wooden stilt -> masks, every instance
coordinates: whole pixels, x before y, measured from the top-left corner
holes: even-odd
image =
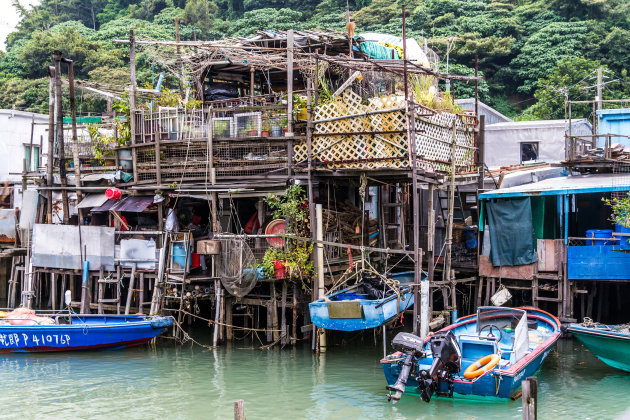
[[[273,318],[272,304],[273,304],[271,300],[269,300],[266,307],[267,313],[267,323],[266,340],[268,343],[272,342],[273,338],[272,329],[273,329],[273,325],[272,316]]]
[[[293,287],[293,303],[292,332],[292,344],[295,344],[297,341],[297,286],[294,282]]]
[[[586,317],[591,318],[592,318],[593,300],[595,296],[597,293],[597,283],[593,281],[590,293],[588,294],[587,301]]]
[[[65,300],[64,302],[67,280],[66,282],[67,275],[62,273],[61,278],[60,297],[59,303],[60,309],[64,307],[65,305]]]
[[[130,310],[133,293],[133,290],[135,286],[136,263],[133,263],[132,268],[129,284],[126,303],[125,310],[125,315],[129,315],[130,314]]]
[[[522,381],[522,404],[523,420],[537,420],[537,377],[528,377],[526,380]]]
[[[231,342],[233,339],[233,298],[229,297],[231,298],[226,298],[225,303],[225,313],[226,335],[226,341]]]
[[[275,283],[270,283],[271,289],[271,300],[272,318],[273,340],[274,342],[279,340],[280,336],[278,329],[279,324],[278,319],[278,309]]]
[[[477,308],[482,305],[481,304],[483,289],[484,278],[480,276],[476,289],[476,308]]]
[[[282,285],[281,300],[281,344],[283,345],[287,344],[287,339],[286,334],[287,330],[286,315],[286,306],[288,287],[287,282],[283,281]]]
[[[139,300],[138,308],[138,312],[139,314],[143,314],[144,294],[145,281],[144,272],[141,272],[140,275],[138,293],[138,302]]]
[[[99,279],[97,280],[98,288],[97,296],[98,310],[98,314],[102,314],[104,313],[103,304],[104,292],[104,288],[105,286],[103,281],[104,279],[104,270],[102,266],[99,271]]]
[[[53,311],[57,310],[56,300],[57,294],[56,290],[57,290],[56,286],[57,276],[54,272],[50,274],[51,281],[50,286],[51,306]]]

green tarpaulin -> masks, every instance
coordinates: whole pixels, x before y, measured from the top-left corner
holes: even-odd
[[[490,260],[494,266],[512,266],[530,264],[537,260],[533,242],[532,208],[530,198],[500,199],[486,204],[491,247],[490,254]]]

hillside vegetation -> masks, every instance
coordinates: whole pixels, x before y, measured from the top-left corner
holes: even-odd
[[[630,92],[627,69],[630,64],[630,2],[626,0],[409,0],[350,0],[349,7],[358,32],[381,32],[400,35],[402,27],[401,6],[406,3],[408,34],[436,51],[441,56],[443,71],[448,51],[451,72],[468,75],[473,73],[474,55],[479,56],[479,67],[486,79],[480,87],[480,98],[507,115],[523,119],[564,118],[564,95],[572,99],[594,98],[595,71],[598,66],[605,66],[604,98],[628,97]],[[128,47],[110,42],[115,38],[127,38],[129,29],[156,39],[175,39],[175,18],[180,18],[181,39],[217,39],[235,35],[247,36],[260,29],[345,29],[346,0],[44,0],[36,7],[23,8],[17,0],[11,0],[21,15],[21,21],[6,42],[6,53],[0,54],[0,107],[47,112],[48,91],[47,68],[52,62],[52,51],[58,49],[74,60],[77,78],[111,84],[129,84]],[[141,52],[138,56],[138,84],[151,83],[162,69],[152,67]],[[78,103],[81,113],[98,112],[106,106],[102,98],[81,93]],[[474,86],[458,83],[453,88],[456,98],[473,95]],[[591,109],[586,106],[576,111],[587,117]],[[175,85],[175,80],[167,79],[167,84]]]

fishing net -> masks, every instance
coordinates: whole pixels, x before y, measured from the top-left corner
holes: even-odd
[[[226,239],[221,239],[221,254],[216,257],[217,267],[217,272],[225,289],[232,295],[240,298],[248,294],[255,287],[257,280],[257,264],[253,252],[243,238],[228,238]]]

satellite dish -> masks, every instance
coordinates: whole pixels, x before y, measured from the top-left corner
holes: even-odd
[[[232,295],[240,298],[248,294],[255,286],[258,279],[257,264],[253,253],[244,238],[233,238],[221,239],[221,253],[215,256],[215,261],[217,265],[217,272],[225,289]]]

